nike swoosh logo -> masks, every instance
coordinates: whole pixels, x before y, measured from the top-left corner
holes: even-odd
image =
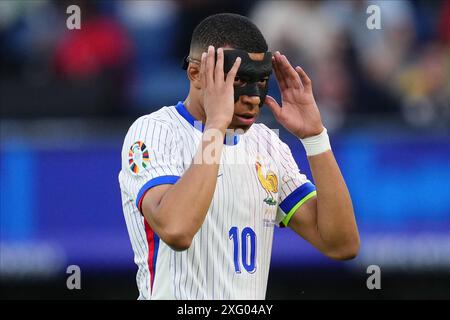
[[[220,174],[216,177],[220,177],[223,176],[223,172],[222,174]]]

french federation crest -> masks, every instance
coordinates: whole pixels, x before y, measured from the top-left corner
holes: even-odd
[[[141,170],[145,170],[148,166],[149,161],[150,161],[149,157],[149,153],[147,148],[145,144],[141,141],[137,141],[130,147],[129,154],[129,167],[132,172],[136,174],[138,174]]]
[[[277,204],[277,202],[274,197],[273,194],[278,192],[278,179],[276,175],[273,171],[269,170],[268,169],[265,173],[262,168],[262,164],[258,161],[256,161],[255,166],[257,172],[257,176],[260,183],[263,188],[266,192],[267,193],[267,197],[268,198],[264,199],[264,202],[271,206]]]

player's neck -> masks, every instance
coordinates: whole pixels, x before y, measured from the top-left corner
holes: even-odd
[[[186,108],[188,111],[195,119],[205,123],[206,119],[206,117],[203,106],[202,105],[197,99],[191,97],[191,95],[188,95],[188,96],[183,103]]]

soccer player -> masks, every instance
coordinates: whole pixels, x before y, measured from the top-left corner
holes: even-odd
[[[311,81],[300,67],[292,67],[286,57],[278,52],[271,54],[263,36],[255,25],[245,17],[234,14],[218,14],[206,18],[194,29],[189,53],[185,65],[190,88],[187,98],[173,106],[164,107],[135,121],[126,135],[122,151],[122,167],[119,176],[124,214],[138,268],[137,279],[140,299],[265,299],[274,226],[289,227],[328,257],[341,260],[353,258],[359,250],[359,237],[350,196],[331,149],[328,136],[313,96]],[[315,186],[300,172],[288,146],[280,140],[274,132],[264,125],[254,123],[263,104],[268,106],[279,123],[301,140],[305,148],[315,182]],[[278,82],[282,99],[281,106],[267,94],[268,79],[273,71]]]

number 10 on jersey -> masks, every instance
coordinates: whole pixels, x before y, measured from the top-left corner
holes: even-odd
[[[254,273],[256,270],[256,264],[255,260],[256,254],[256,235],[253,229],[249,227],[244,228],[241,234],[239,234],[239,230],[236,226],[232,226],[229,231],[229,239],[233,241],[233,247],[234,267],[236,273],[241,273],[241,264],[248,273]]]

